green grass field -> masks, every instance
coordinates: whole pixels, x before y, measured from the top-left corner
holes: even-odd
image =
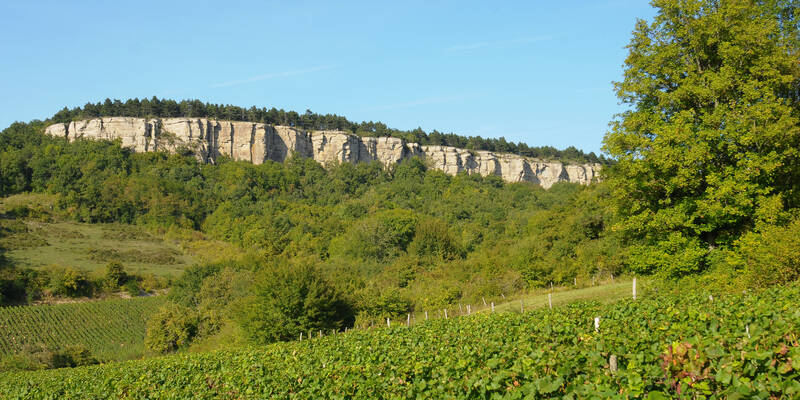
[[[37,269],[51,266],[74,267],[88,272],[102,271],[110,261],[120,261],[128,272],[141,275],[150,273],[161,276],[177,276],[188,266],[194,263],[233,259],[241,255],[241,250],[231,244],[209,239],[197,231],[181,230],[154,233],[141,226],[121,224],[91,224],[60,220],[52,211],[56,200],[55,196],[29,193],[0,198],[0,246],[6,250],[6,256],[13,265]],[[28,215],[19,216],[19,210]]]
[[[32,346],[42,346],[60,348],[77,345],[85,346],[96,357],[101,360],[122,360],[140,357],[145,353],[143,342],[145,335],[145,325],[147,320],[165,301],[164,295],[140,298],[105,300],[66,304],[8,307],[0,308],[0,357],[20,353]]]
[[[69,222],[46,223],[30,220],[14,220],[15,232],[3,239],[5,247],[9,249],[7,255],[17,266],[37,268],[53,265],[68,266],[90,271],[102,270],[110,261],[120,261],[129,272],[140,274],[154,274],[164,276],[176,276],[189,265],[194,262],[194,258],[185,252],[178,241],[160,239],[135,226],[116,224],[88,224]]]

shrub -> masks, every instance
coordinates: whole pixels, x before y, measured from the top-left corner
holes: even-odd
[[[147,323],[145,343],[146,348],[157,353],[165,353],[174,351],[189,344],[197,333],[198,327],[198,317],[191,309],[172,303],[168,303],[161,307],[157,313],[150,318]]]
[[[409,253],[424,257],[432,257],[450,260],[462,257],[462,251],[451,234],[446,224],[440,220],[431,218],[421,221],[418,226],[413,240],[409,246]]]
[[[71,297],[90,296],[93,289],[91,283],[87,277],[83,272],[71,267],[57,267],[50,270],[50,287],[53,294]]]
[[[749,233],[745,235],[737,242],[739,249],[737,260],[739,264],[744,266],[745,278],[750,286],[763,287],[791,282],[800,278],[800,218],[794,220],[786,226],[779,226],[769,225],[762,228],[757,232]]]
[[[106,265],[106,269],[105,276],[106,282],[113,288],[117,288],[125,283],[128,279],[128,275],[125,271],[121,263],[113,261]]]
[[[308,264],[296,266],[284,264],[276,267],[262,270],[256,280],[253,296],[242,307],[239,318],[244,330],[252,340],[258,343],[265,343],[293,339],[301,332],[338,329],[353,323],[353,310],[338,295],[315,266]]]

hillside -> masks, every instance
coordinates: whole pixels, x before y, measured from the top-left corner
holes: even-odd
[[[199,354],[181,355],[102,366],[0,375],[0,396],[8,398],[196,398],[500,398],[583,398],[597,396],[604,398],[632,398],[649,393],[648,399],[678,397],[701,398],[791,398],[800,394],[800,350],[796,336],[800,323],[800,313],[794,306],[800,299],[800,289],[796,286],[756,294],[710,297],[703,295],[657,297],[602,306],[591,302],[523,313],[494,313],[428,321],[417,325],[354,331],[304,341]]]
[[[121,145],[137,152],[157,151],[162,150],[191,152],[200,162],[215,163],[222,156],[259,164],[269,160],[283,162],[293,155],[313,159],[321,164],[369,162],[378,161],[389,168],[408,158],[419,157],[425,160],[429,167],[453,175],[463,172],[473,174],[501,176],[506,182],[531,182],[547,188],[560,181],[587,184],[596,180],[600,170],[600,164],[565,165],[557,161],[548,162],[518,155],[485,151],[474,151],[446,146],[426,146],[391,137],[362,137],[341,131],[306,131],[292,127],[260,123],[213,120],[202,118],[178,118],[150,119],[123,117],[105,117],[88,120],[74,121],[68,124],[59,123],[48,126],[45,131],[49,135],[73,140],[84,139],[121,140]]]

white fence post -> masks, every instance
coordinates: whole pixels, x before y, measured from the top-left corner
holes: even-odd
[[[549,307],[552,311],[552,296],[549,292],[548,294],[548,301]]]
[[[633,279],[632,288],[633,301],[637,299],[637,281],[635,276]]]
[[[599,332],[600,318],[601,317],[595,317],[594,320],[594,324],[595,332]]]

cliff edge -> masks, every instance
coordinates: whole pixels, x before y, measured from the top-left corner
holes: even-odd
[[[473,151],[447,146],[424,146],[391,137],[361,137],[339,131],[305,131],[291,127],[249,122],[227,121],[199,118],[164,118],[148,119],[125,117],[104,117],[64,124],[60,123],[48,126],[45,131],[48,135],[63,137],[70,141],[81,139],[110,140],[121,139],[122,145],[136,152],[159,151],[175,151],[180,148],[189,148],[201,162],[214,163],[219,156],[260,164],[268,160],[282,162],[294,152],[300,156],[311,158],[323,164],[334,162],[361,162],[378,161],[387,166],[415,156],[425,159],[430,167],[454,175],[462,171],[484,175],[498,175],[508,182],[532,182],[547,188],[560,181],[587,184],[598,178],[600,164],[566,165],[559,162],[547,162],[517,155],[484,151]]]

